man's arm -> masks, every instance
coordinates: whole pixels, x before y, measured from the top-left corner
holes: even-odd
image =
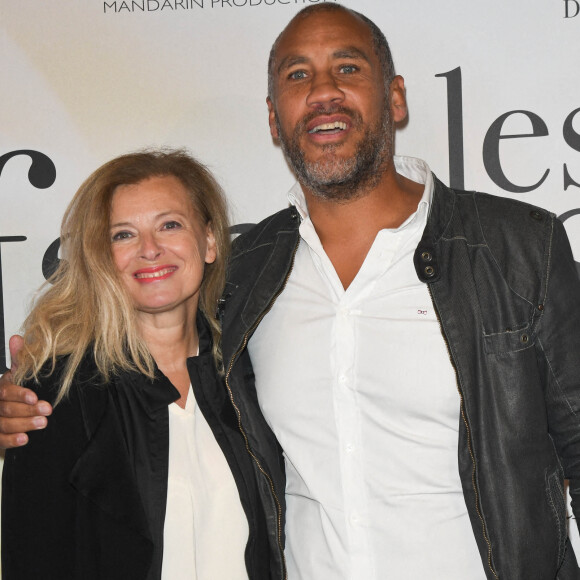
[[[32,391],[13,384],[11,372],[7,372],[0,379],[0,448],[12,448],[24,445],[29,441],[26,432],[45,428],[47,424],[47,416],[52,413],[52,406],[45,401],[39,401],[37,395]],[[11,358],[14,366],[19,351],[22,347],[22,338],[18,336],[12,336],[9,343]]]
[[[564,477],[569,480],[569,487],[574,514],[580,529],[580,283],[571,249],[563,225],[557,221],[555,225],[555,232],[551,253],[551,260],[544,314],[539,326],[538,339],[540,348],[538,360],[539,366],[544,375],[545,399],[546,397],[549,430],[564,471]]]

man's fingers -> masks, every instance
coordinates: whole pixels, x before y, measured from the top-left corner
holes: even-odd
[[[24,345],[24,341],[22,337],[18,335],[13,335],[9,340],[9,348],[11,360],[11,364],[12,370],[16,369],[18,365],[18,354]]]
[[[8,448],[22,446],[28,442],[28,437],[25,432],[42,429],[46,427],[47,419],[44,415],[25,418],[12,418],[0,417],[0,448]],[[31,406],[24,405],[28,408]]]
[[[35,415],[37,416],[12,418],[0,417],[0,433],[6,435],[13,435],[45,428],[47,423],[47,418],[44,416]]]
[[[28,436],[24,433],[18,433],[16,434],[7,435],[5,434],[0,434],[0,449],[6,449],[18,447],[25,445],[28,441]]]
[[[6,449],[25,445],[28,441],[28,437],[25,432],[42,429],[46,427],[48,421],[46,415],[50,414],[52,407],[47,403],[42,401],[33,406],[25,403],[9,402],[0,402],[0,448]]]
[[[24,403],[28,405],[35,405],[38,401],[36,394],[31,390],[13,384],[12,381],[11,373],[7,371],[0,379],[0,403],[16,402],[20,403]],[[19,414],[6,415],[0,409],[0,415],[5,416],[27,416],[29,415],[17,415]],[[33,413],[36,414],[47,414],[45,413]],[[10,408],[8,408],[8,412],[10,412]]]
[[[50,404],[44,401],[41,401],[34,405],[33,405],[11,401],[0,401],[0,432],[5,433],[13,433],[21,430],[12,429],[11,432],[1,428],[2,420],[14,420],[23,419],[27,421],[32,417],[43,416],[43,418],[52,413],[52,408]]]
[[[38,401],[36,394],[32,391],[12,384],[10,373],[6,373],[0,380],[0,448],[10,448],[25,445],[28,441],[27,431],[42,429],[46,427],[47,421],[46,416],[52,413],[52,406],[45,401]]]

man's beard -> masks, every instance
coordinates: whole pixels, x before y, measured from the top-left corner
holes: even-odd
[[[386,105],[375,126],[366,128],[353,156],[346,159],[333,153],[340,149],[341,144],[331,144],[320,146],[324,156],[319,161],[308,161],[300,147],[300,136],[306,132],[306,127],[311,120],[321,115],[344,114],[348,115],[352,122],[352,128],[360,131],[363,127],[363,122],[360,114],[344,107],[321,110],[311,113],[299,122],[291,137],[283,133],[276,114],[276,121],[281,147],[288,162],[301,184],[308,188],[313,194],[323,199],[341,202],[345,202],[362,196],[378,184],[385,168],[385,162],[392,154],[392,140],[390,126],[390,113]]]

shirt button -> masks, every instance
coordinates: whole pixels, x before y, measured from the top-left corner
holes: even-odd
[[[343,374],[339,376],[339,381],[342,385],[343,384],[347,383],[348,380],[346,375]]]
[[[351,444],[348,444],[346,447],[346,451],[347,453],[351,453],[355,451],[355,446]]]

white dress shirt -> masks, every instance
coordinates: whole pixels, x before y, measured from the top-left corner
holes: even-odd
[[[286,286],[249,341],[260,407],[284,450],[287,476],[287,557],[289,580],[397,580],[427,578],[431,580],[485,580],[485,575],[467,513],[458,472],[459,396],[456,379],[426,285],[417,280],[412,258],[425,226],[433,190],[432,174],[424,162],[410,158],[394,158],[398,172],[426,186],[417,210],[399,228],[380,230],[354,281],[345,291],[315,231],[299,185],[290,192],[290,200],[301,213],[300,240],[293,269]]]
[[[190,385],[184,410],[175,403],[169,405],[169,467],[167,508],[164,529],[164,543],[162,573],[162,580],[248,580],[244,557],[248,534],[248,523],[241,504],[235,481],[224,455],[198,406]]]

